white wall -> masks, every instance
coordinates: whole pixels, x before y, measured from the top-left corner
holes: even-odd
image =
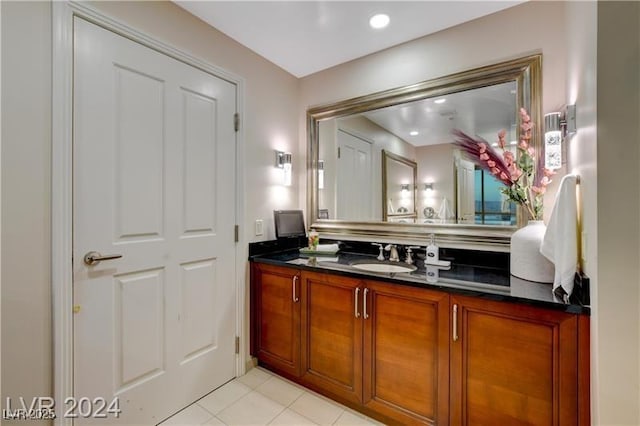
[[[7,396],[22,396],[29,402],[33,397],[52,395],[52,358],[50,268],[50,235],[51,87],[51,34],[50,3],[29,3],[3,2],[2,7],[2,167],[2,272],[1,310],[2,314],[2,362],[0,374],[2,383],[2,407]]]
[[[640,195],[637,188],[640,178],[640,130],[637,123],[640,111],[640,4],[636,2],[598,2],[597,11],[597,192],[597,251],[595,260],[597,264],[597,285],[592,294],[596,295],[594,323],[596,340],[593,354],[596,373],[596,416],[594,422],[605,425],[640,425],[640,271],[638,262],[640,250]],[[587,149],[592,150],[592,145],[587,143]],[[591,261],[588,254],[587,265]]]
[[[47,2],[2,2],[2,230],[2,364],[1,368],[2,406],[7,396],[27,398],[52,395],[52,365],[50,244],[51,82],[51,4]],[[244,78],[245,90],[243,126],[245,134],[244,165],[244,187],[245,217],[240,219],[244,248],[247,241],[274,238],[272,210],[282,208],[295,208],[299,203],[297,186],[285,187],[280,184],[281,176],[273,166],[275,149],[293,152],[294,172],[301,175],[306,168],[303,156],[299,155],[297,114],[298,110],[298,79],[247,49],[170,2],[107,2],[90,4],[108,15],[158,39]],[[253,222],[259,218],[264,220],[266,234],[262,237],[253,236]]]
[[[602,373],[600,365],[605,357],[599,349],[599,329],[597,325],[601,316],[600,305],[597,295],[600,285],[598,274],[598,214],[598,194],[599,188],[597,162],[597,67],[597,32],[592,29],[597,28],[597,2],[571,2],[567,3],[566,38],[568,56],[567,61],[567,80],[566,95],[567,103],[577,105],[577,122],[578,132],[569,138],[567,151],[568,157],[567,171],[580,176],[581,222],[584,234],[582,260],[583,271],[591,278],[591,305],[592,309],[591,320],[591,348],[592,424],[602,424],[599,407],[607,398],[601,383],[599,377]]]

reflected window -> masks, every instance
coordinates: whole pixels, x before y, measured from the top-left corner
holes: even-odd
[[[501,189],[504,185],[492,175],[484,170],[475,166],[475,186],[474,190],[475,212],[475,223],[489,225],[516,225],[516,205],[506,200],[506,197],[502,194]]]

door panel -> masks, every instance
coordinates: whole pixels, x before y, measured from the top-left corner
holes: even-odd
[[[158,269],[139,273],[126,274],[114,277],[115,299],[115,314],[114,318],[116,366],[117,379],[116,384],[117,393],[147,380],[163,372],[165,363],[164,348],[165,324],[163,316],[164,269]]]
[[[184,219],[184,236],[206,232],[215,233],[216,215],[216,205],[215,168],[210,166],[216,164],[216,146],[215,121],[217,106],[216,100],[200,94],[182,88],[182,96],[184,116],[184,137],[185,149],[183,189],[184,197],[183,203]]]
[[[460,158],[458,161],[457,177],[458,181],[458,200],[457,204],[458,208],[458,221],[464,223],[473,223],[475,220],[475,167],[472,162]]]
[[[235,256],[234,252],[235,196],[235,133],[232,120],[236,109],[236,86],[85,21],[74,18],[74,304],[81,308],[74,318],[74,387],[77,397],[120,397],[122,412],[120,423],[157,423],[235,376]],[[85,253],[95,250],[103,254],[119,254],[123,257],[88,266],[82,261]],[[93,419],[78,419],[80,424]]]
[[[182,271],[181,281],[182,285],[182,333],[183,363],[188,361],[192,358],[201,354],[205,351],[215,349],[218,340],[217,331],[211,324],[215,324],[215,313],[212,309],[217,298],[216,290],[218,286],[215,282],[216,278],[216,259],[208,259],[203,261],[192,262],[181,265]]]
[[[363,139],[354,136],[341,130],[337,131],[339,152],[337,178],[337,208],[336,217],[342,220],[365,220],[374,218],[372,203],[372,163],[371,144]]]

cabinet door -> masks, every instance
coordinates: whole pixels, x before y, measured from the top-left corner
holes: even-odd
[[[369,408],[401,424],[448,424],[449,388],[449,294],[428,290],[367,281],[364,296],[367,305],[363,307],[363,318],[365,330],[364,341],[364,404]]]
[[[302,275],[303,296],[305,300],[302,311],[302,380],[307,384],[319,390],[323,390],[348,401],[360,403],[362,394],[362,338],[361,303],[361,281],[341,276],[315,273],[304,271]]]
[[[578,357],[578,321],[575,315],[527,306],[483,300],[478,298],[451,296],[453,330],[451,352],[451,423],[457,425],[574,425],[578,423],[577,371]]]
[[[258,358],[260,362],[291,376],[298,377],[300,373],[300,335],[301,291],[299,270],[290,268],[254,263],[252,267],[252,296],[253,304],[252,335],[253,347],[252,354]]]

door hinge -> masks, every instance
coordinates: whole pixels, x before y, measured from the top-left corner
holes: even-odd
[[[239,242],[239,225],[234,225],[234,242]]]
[[[235,113],[234,116],[234,129],[237,133],[239,131],[240,127],[240,118],[239,113]]]
[[[235,354],[239,354],[240,346],[240,340],[239,336],[236,336],[235,339]]]
[[[341,152],[340,147],[338,147],[337,156],[337,157],[339,160],[341,156]]]

